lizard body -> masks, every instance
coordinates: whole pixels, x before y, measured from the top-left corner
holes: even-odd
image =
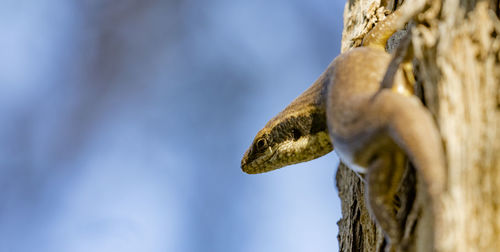
[[[430,195],[435,198],[443,190],[444,178],[444,156],[439,134],[431,115],[413,94],[411,78],[406,77],[400,63],[384,50],[387,39],[397,30],[403,28],[405,24],[425,6],[426,0],[416,0],[412,8],[405,4],[373,28],[363,41],[363,46],[344,53],[335,58],[322,75],[302,94],[271,120],[257,134],[251,146],[244,155],[241,165],[243,171],[250,174],[266,172],[288,165],[315,159],[335,149],[343,163],[356,172],[364,174],[367,191],[367,204],[373,217],[382,228],[390,243],[396,246],[401,242],[402,234],[401,227],[396,220],[393,203],[394,198],[405,170],[405,163],[407,158],[413,163],[424,179]]]

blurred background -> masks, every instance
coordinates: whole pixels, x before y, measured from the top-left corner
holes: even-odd
[[[245,175],[240,168],[241,157],[256,133],[265,123],[312,83],[339,52],[344,1],[336,0],[98,0],[80,1],[54,0],[3,0],[0,9],[0,182],[0,252],[35,251],[170,251],[174,252],[337,251],[337,222],[340,217],[340,207],[334,177],[338,161],[334,153],[310,162],[259,175]]]

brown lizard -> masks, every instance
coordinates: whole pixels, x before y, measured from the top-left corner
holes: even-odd
[[[335,149],[341,161],[354,171],[363,174],[367,190],[367,204],[373,217],[383,230],[390,244],[396,246],[401,242],[402,230],[396,219],[393,203],[394,198],[404,173],[406,157],[410,160],[423,177],[432,200],[438,196],[444,188],[445,172],[444,154],[439,133],[431,115],[413,93],[412,79],[406,77],[398,59],[385,51],[385,45],[389,37],[402,27],[425,7],[427,0],[415,0],[411,5],[405,4],[376,25],[365,37],[361,47],[355,48],[338,56],[331,63],[322,75],[310,87],[270,121],[259,131],[250,147],[245,153],[241,163],[242,170],[250,174],[263,173],[289,165],[314,159],[326,154]],[[400,50],[407,50],[403,45]]]

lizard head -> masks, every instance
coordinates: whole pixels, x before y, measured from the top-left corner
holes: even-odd
[[[261,173],[271,171],[289,165],[307,161],[317,158],[326,154],[333,150],[333,146],[328,134],[326,118],[326,104],[325,100],[327,89],[334,64],[331,64],[323,74],[304,92],[293,101],[282,111],[268,122],[263,129],[258,132],[251,145],[244,155],[241,163],[241,167],[244,172],[251,174]]]
[[[258,132],[251,145],[244,155],[241,163],[241,167],[244,172],[251,174],[261,173],[271,171],[289,165],[307,161],[317,158],[324,155],[333,150],[333,147],[327,131],[326,116],[322,108],[319,107],[309,106],[298,111],[293,109],[290,106],[268,122],[266,126]]]

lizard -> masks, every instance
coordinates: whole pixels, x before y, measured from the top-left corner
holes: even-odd
[[[402,28],[427,5],[427,0],[414,0],[411,5],[405,3],[377,24],[363,39],[361,47],[354,48],[337,56],[313,84],[266,124],[256,135],[252,143],[242,158],[241,167],[245,173],[254,174],[271,171],[286,166],[315,159],[328,153],[334,149],[342,162],[362,177],[367,190],[366,199],[370,214],[382,229],[389,244],[389,248],[398,246],[402,238],[402,229],[396,220],[393,201],[404,174],[407,158],[422,176],[428,193],[434,203],[445,188],[445,165],[444,152],[438,128],[432,116],[413,92],[413,79],[406,75],[400,60],[406,53],[396,53],[407,50],[407,44],[398,48],[394,56],[385,51],[386,42],[393,33]]]

